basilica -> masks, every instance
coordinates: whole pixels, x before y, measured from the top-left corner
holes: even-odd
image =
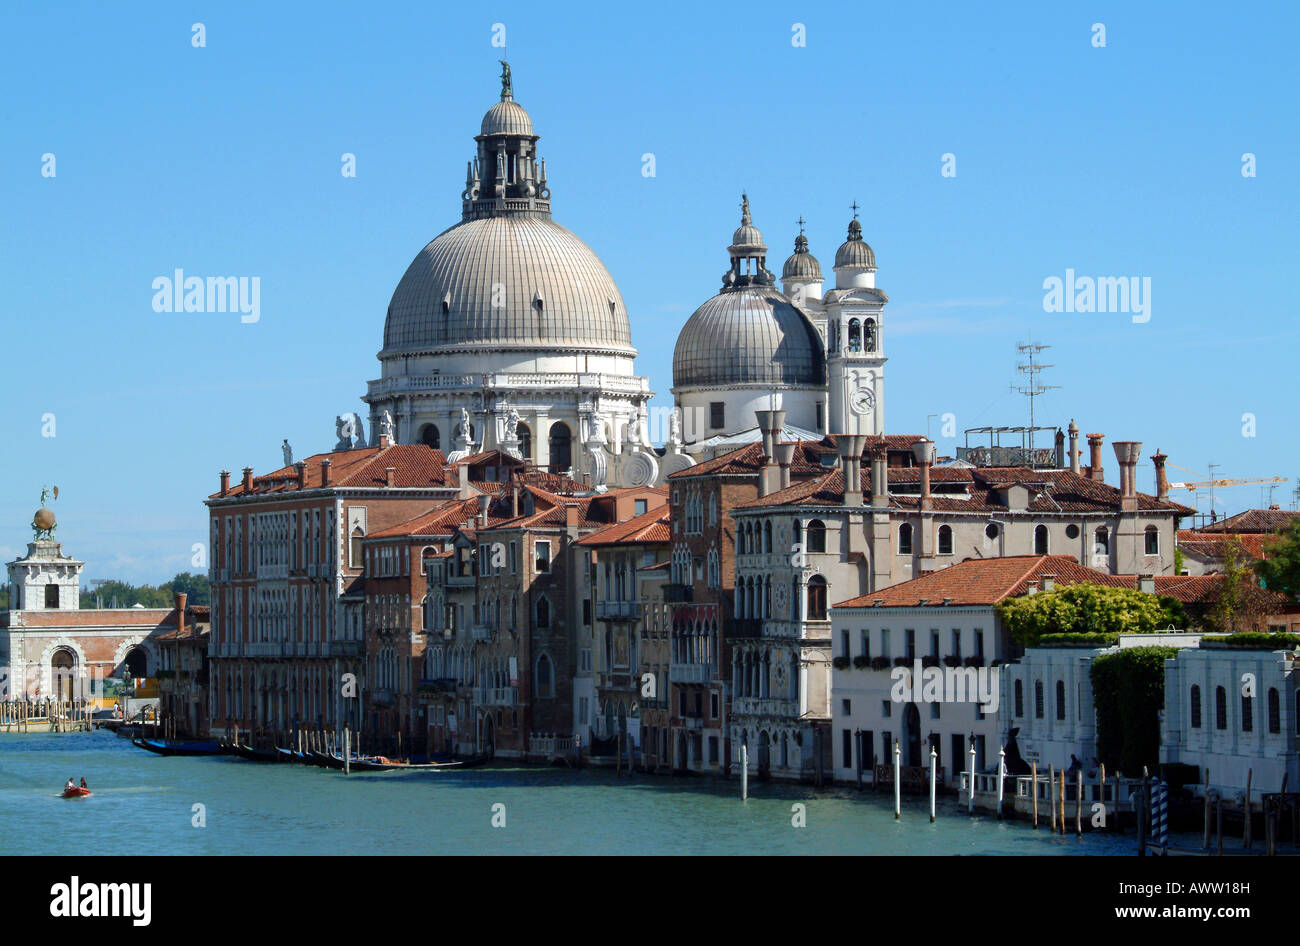
[[[649,381],[636,374],[628,311],[612,275],[586,243],[553,219],[546,169],[530,114],[515,101],[509,67],[504,65],[500,98],[483,116],[473,157],[467,164],[460,221],[437,236],[411,262],[389,302],[380,357],[381,373],[363,395],[374,437],[383,429],[394,443],[425,443],[453,460],[495,449],[551,472],[568,474],[594,489],[663,485],[667,476],[759,438],[754,410],[785,409],[790,439],[819,439],[829,431],[879,435],[884,427],[882,315],[888,296],[875,286],[875,257],[855,213],[834,262],[834,288],[824,293],[821,267],[801,229],[779,281],[767,267],[767,248],[744,196],[740,225],[727,248],[729,263],[720,291],[693,312],[678,338],[673,365],[674,412],[666,425],[651,425]],[[665,447],[652,446],[651,429],[666,428]]]

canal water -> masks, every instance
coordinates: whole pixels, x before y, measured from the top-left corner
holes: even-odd
[[[11,854],[286,854],[309,855],[390,854],[730,854],[1007,855],[1134,854],[1134,835],[1055,836],[1021,822],[1000,822],[990,815],[968,816],[954,800],[941,801],[937,823],[929,823],[926,799],[904,799],[903,821],[894,821],[891,795],[845,789],[826,790],[752,782],[749,802],[739,801],[739,781],[694,777],[615,776],[613,770],[524,767],[502,764],[459,772],[343,773],[311,767],[254,763],[224,756],[187,758],[157,756],[107,732],[0,736],[0,832]],[[65,801],[59,794],[67,778],[85,778],[94,795]],[[793,827],[795,804],[805,805],[806,827]]]

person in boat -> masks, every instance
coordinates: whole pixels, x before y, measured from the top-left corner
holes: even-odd
[[[80,788],[84,789],[88,788],[86,781],[83,776],[80,780]]]
[[[69,777],[65,786],[64,791],[67,792],[74,790],[76,787],[76,785],[73,777]]]

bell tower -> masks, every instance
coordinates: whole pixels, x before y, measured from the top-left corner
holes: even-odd
[[[877,436],[884,434],[884,388],[883,309],[888,302],[887,294],[875,286],[876,261],[873,249],[863,240],[861,225],[857,216],[858,207],[855,202],[846,242],[837,250],[834,267],[835,288],[826,294],[828,395],[829,417],[828,433],[861,434]]]

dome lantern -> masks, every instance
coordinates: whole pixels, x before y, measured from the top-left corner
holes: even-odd
[[[462,193],[462,217],[464,221],[509,213],[550,214],[550,193],[546,180],[545,162],[536,154],[539,136],[535,134],[531,118],[525,109],[514,101],[511,72],[508,62],[502,60],[501,88],[500,99],[484,115],[481,124],[476,156],[468,165],[465,189]]]

